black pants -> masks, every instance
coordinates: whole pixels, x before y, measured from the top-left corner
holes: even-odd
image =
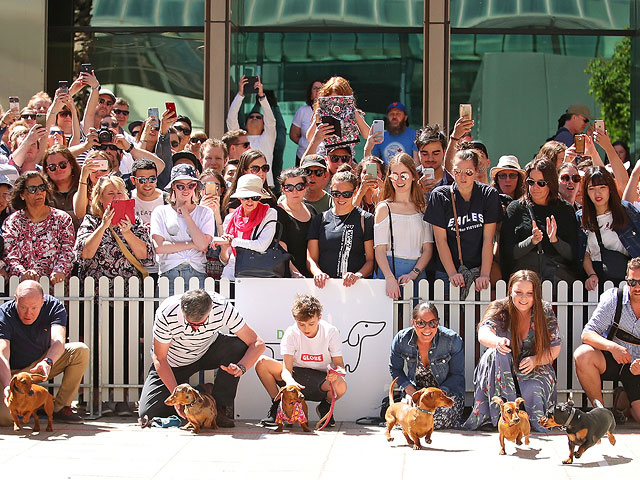
[[[188,383],[190,376],[202,370],[209,370],[218,368],[222,365],[239,362],[247,350],[247,345],[237,337],[233,335],[218,334],[218,337],[201,358],[191,364],[179,367],[171,367],[177,384]],[[139,402],[139,417],[146,415],[150,419],[156,416],[161,417],[166,417],[175,413],[174,407],[165,405],[164,402],[171,394],[152,365],[144,384]],[[235,377],[219,368],[214,381],[213,394],[219,409],[233,405],[238,385],[239,377]]]

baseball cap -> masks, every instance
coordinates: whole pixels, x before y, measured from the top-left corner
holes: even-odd
[[[326,171],[327,167],[326,160],[323,156],[315,154],[311,154],[313,155],[308,155],[304,156],[300,164],[300,168],[306,168],[314,166],[324,168]]]
[[[569,106],[565,113],[581,115],[586,118],[590,120],[593,120],[594,118],[591,114],[589,109],[587,106],[580,104],[573,104]]]
[[[114,102],[116,101],[116,97],[114,93],[110,90],[106,88],[101,88],[99,91],[99,95],[106,95],[110,96],[113,100]]]
[[[387,108],[387,114],[392,108],[398,109],[406,113],[406,109],[405,105],[399,102],[392,102]]]

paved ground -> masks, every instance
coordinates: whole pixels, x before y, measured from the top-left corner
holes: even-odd
[[[375,478],[415,480],[418,476],[435,475],[451,478],[544,479],[637,478],[640,452],[640,428],[635,424],[622,426],[616,433],[617,445],[612,447],[607,440],[587,451],[584,457],[568,467],[561,464],[568,452],[566,436],[558,433],[546,435],[532,434],[530,446],[517,447],[512,443],[507,444],[507,456],[499,456],[498,433],[437,431],[432,435],[433,443],[422,451],[414,451],[407,446],[400,430],[394,430],[395,442],[387,444],[382,428],[359,426],[354,423],[338,422],[336,428],[318,433],[302,433],[298,426],[293,433],[277,433],[250,422],[238,422],[234,430],[206,431],[198,436],[175,429],[140,429],[128,419],[110,418],[88,422],[84,425],[54,425],[55,432],[14,433],[11,428],[0,428],[0,471],[7,480],[18,474],[23,478],[118,478],[188,479],[194,474],[217,479],[253,478],[258,479],[332,479],[353,478],[360,480]]]

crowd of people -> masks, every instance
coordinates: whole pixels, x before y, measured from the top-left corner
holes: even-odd
[[[410,130],[406,106],[395,100],[388,106],[384,132],[368,125],[347,79],[338,76],[310,83],[305,105],[296,113],[289,136],[298,146],[295,167],[282,171],[282,133],[276,126],[281,116],[274,96],[257,80],[242,77],[227,116],[228,131],[219,139],[211,138],[173,107],[143,120],[130,120],[130,103],[102,86],[93,72],[83,72],[66,88],[58,88],[53,98],[39,91],[21,111],[16,106],[0,113],[0,169],[1,275],[27,281],[47,276],[54,285],[71,277],[168,277],[172,296],[174,279],[247,277],[246,252],[263,253],[277,245],[287,253],[283,273],[267,265],[254,275],[311,278],[319,289],[335,278],[348,288],[363,278],[384,278],[387,296],[396,299],[407,281],[444,280],[446,290],[459,286],[465,299],[470,289],[491,289],[500,278],[508,282],[509,297],[490,306],[479,328],[479,342],[488,347],[475,372],[476,404],[465,425],[472,429],[497,420],[497,408],[489,403],[493,394],[511,396],[517,383],[535,416],[540,416],[556,389],[552,363],[559,353],[560,340],[553,310],[541,301],[540,282],[582,280],[587,290],[601,289],[605,281],[627,281],[625,304],[634,305],[637,281],[628,275],[638,268],[633,259],[640,256],[640,163],[630,169],[628,147],[612,140],[584,105],[570,105],[560,119],[557,133],[524,161],[506,153],[493,166],[486,145],[473,137],[474,120],[462,115],[448,136],[437,123]],[[411,328],[398,334],[392,347],[390,370],[408,396],[421,386],[439,386],[456,398],[451,411],[436,418],[439,426],[460,424],[464,393],[462,341],[456,333],[439,326],[437,308],[422,304],[415,309]],[[181,368],[180,379],[193,370],[166,345],[178,327],[167,320],[154,330],[156,375],[143,390],[145,411],[154,412],[152,399],[174,385],[179,375],[167,375],[171,368]],[[264,386],[273,395],[276,381],[294,381],[281,370],[258,360],[258,337],[225,313],[225,321],[249,348],[242,371],[229,367],[235,377],[258,361]],[[589,398],[596,399],[592,368],[604,375],[604,360],[593,353],[611,346],[584,334],[592,342],[576,356],[580,380],[589,383]],[[636,420],[640,411],[637,388],[640,358],[636,347],[612,356],[616,362],[630,365],[635,390],[626,388]],[[73,97],[87,88],[90,92],[82,115]],[[256,92],[255,103],[247,115],[241,110],[250,90]],[[364,158],[356,159],[353,145],[364,140]],[[320,318],[317,305],[303,318]],[[160,310],[174,310],[179,300],[174,299]],[[603,161],[594,145],[600,145],[607,155]],[[602,336],[601,322],[591,330]],[[637,328],[627,332],[637,339]],[[220,405],[230,405],[228,394]],[[291,358],[283,366],[291,371]]]

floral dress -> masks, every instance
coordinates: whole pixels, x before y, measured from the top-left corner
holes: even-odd
[[[50,207],[50,213],[45,219],[39,222],[34,222],[28,218],[23,209],[10,215],[2,225],[5,244],[4,252],[8,273],[12,275],[22,276],[27,270],[34,270],[41,276],[49,276],[54,272],[59,272],[68,277],[73,269],[73,256],[74,230],[71,217],[63,211]]]
[[[474,382],[475,390],[473,411],[462,427],[473,431],[487,422],[497,426],[500,416],[500,409],[491,399],[495,395],[513,402],[517,396],[512,371],[512,354],[501,354],[493,347],[484,352],[474,372]],[[542,432],[548,431],[539,425],[538,421],[543,415],[548,406],[556,402],[557,386],[556,374],[552,363],[537,366],[530,374],[522,374],[517,368],[519,360],[514,365],[522,397],[525,401],[525,407],[530,418],[532,430]],[[557,320],[549,303],[543,302],[548,331],[552,347],[561,345]],[[498,336],[511,338],[506,313],[484,321],[486,325],[495,330]],[[535,355],[535,331],[532,317],[528,334],[521,344],[520,359]]]

